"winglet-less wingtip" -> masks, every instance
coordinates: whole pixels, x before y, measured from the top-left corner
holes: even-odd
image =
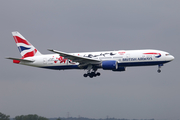
[[[55,50],[51,49],[47,49],[48,51],[52,51],[53,52]]]

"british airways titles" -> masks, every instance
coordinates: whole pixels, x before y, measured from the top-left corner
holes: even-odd
[[[140,58],[123,58],[122,61],[140,61],[149,60],[153,60],[152,57],[142,57]]]

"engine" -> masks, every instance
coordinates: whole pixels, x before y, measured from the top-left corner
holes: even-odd
[[[124,71],[127,69],[124,67],[118,67],[118,69],[114,70],[111,71],[118,71],[116,72]]]
[[[102,61],[102,64],[101,65],[104,70],[114,70],[118,69],[118,66],[117,61],[111,60],[112,61],[107,60],[109,61]]]
[[[113,60],[110,61],[111,60],[106,61],[102,61],[102,65],[101,63],[102,69],[106,70],[119,71],[125,71],[125,67],[118,67],[118,65],[117,61]]]

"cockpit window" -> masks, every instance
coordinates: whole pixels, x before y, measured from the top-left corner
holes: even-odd
[[[171,54],[166,54],[166,56],[169,56]]]

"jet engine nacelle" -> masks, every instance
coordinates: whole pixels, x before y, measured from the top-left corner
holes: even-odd
[[[117,67],[119,68],[115,70],[111,70],[113,71],[122,72],[120,71],[125,71],[127,69],[124,67]]]
[[[102,65],[101,63],[102,69],[107,70],[114,70],[118,69],[118,65],[117,61],[113,60],[109,60],[105,61],[102,61]]]

